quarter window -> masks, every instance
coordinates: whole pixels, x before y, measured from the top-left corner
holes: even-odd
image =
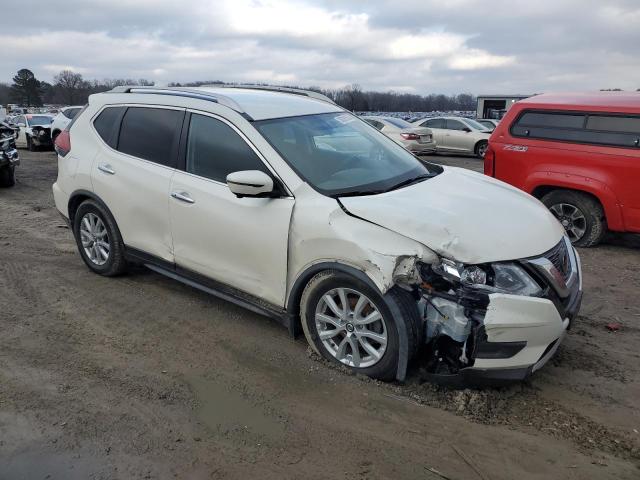
[[[110,107],[103,110],[93,122],[96,131],[106,144],[113,148],[115,148],[117,141],[117,126],[119,125],[119,121],[126,107]]]
[[[129,107],[123,118],[118,143],[118,151],[166,166],[175,167],[176,150],[179,128],[184,112],[179,110],[138,107]]]
[[[222,121],[202,115],[192,114],[188,134],[186,154],[186,171],[193,174],[221,182],[226,182],[227,175],[233,172],[248,170],[258,170],[270,175],[269,171],[251,147],[230,127]]]

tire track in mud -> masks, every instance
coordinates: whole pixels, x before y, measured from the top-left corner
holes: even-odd
[[[533,429],[541,433],[572,442],[582,450],[589,453],[603,452],[625,460],[632,460],[640,467],[640,442],[622,433],[598,423],[556,402],[544,399],[530,383],[523,383],[509,387],[479,390],[469,389],[455,389],[437,385],[420,380],[421,372],[414,372],[405,384],[388,384],[359,375],[355,375],[347,369],[327,361],[308,348],[307,353],[311,358],[329,368],[351,376],[364,383],[374,383],[382,390],[388,391],[391,397],[397,400],[432,407],[450,412],[476,423],[487,425],[504,426],[524,431]]]

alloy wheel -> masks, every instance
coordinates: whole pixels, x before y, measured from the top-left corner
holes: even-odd
[[[483,143],[478,146],[478,155],[480,158],[484,158],[485,155],[488,148],[488,143]]]
[[[571,242],[579,241],[584,235],[587,229],[587,221],[585,216],[582,211],[575,206],[567,203],[558,203],[549,207],[550,210],[562,225],[564,228]]]
[[[374,365],[381,360],[386,350],[388,339],[386,323],[380,311],[372,301],[365,295],[355,290],[346,288],[335,288],[324,294],[318,302],[315,313],[315,324],[320,339],[326,349],[332,356],[345,365],[358,368],[366,368]]]
[[[111,249],[107,229],[100,217],[93,213],[86,213],[81,220],[80,225],[80,232],[81,242],[85,253],[91,262],[99,266],[103,265],[108,261]]]

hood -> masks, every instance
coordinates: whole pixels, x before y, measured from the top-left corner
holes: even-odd
[[[340,202],[352,214],[419,242],[445,257],[469,264],[520,259],[544,253],[557,244],[564,234],[564,230],[555,218],[537,199],[507,184],[481,174],[458,168],[448,167],[438,176],[407,187],[377,195],[340,198]]]

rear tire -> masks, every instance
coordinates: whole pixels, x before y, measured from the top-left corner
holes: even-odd
[[[594,198],[586,193],[569,190],[554,190],[544,196],[541,200],[560,222],[563,226],[574,246],[581,247],[591,247],[599,244],[607,231],[605,214],[602,205]]]
[[[15,178],[15,165],[7,166],[0,168],[0,188],[4,188],[13,187],[16,181]]]
[[[486,141],[481,141],[476,144],[476,145],[474,150],[477,157],[481,159],[484,159],[485,154],[488,147],[488,142]]]
[[[333,363],[347,367],[354,372],[385,381],[393,381],[397,376],[400,352],[400,345],[398,327],[405,329],[409,342],[409,358],[416,351],[419,326],[419,318],[416,305],[400,293],[393,290],[389,292],[403,319],[395,319],[384,297],[377,291],[364,282],[343,272],[332,270],[327,270],[316,275],[309,281],[302,294],[300,308],[303,329],[308,342],[317,353]],[[345,298],[348,312],[342,317],[336,316],[326,300],[328,296],[336,299],[334,304],[340,312],[345,312],[340,298]],[[373,318],[377,318],[376,311],[379,315],[379,320],[369,321]],[[362,298],[363,306],[357,309]],[[344,292],[344,297],[340,296],[340,291]]]
[[[106,208],[94,200],[85,200],[78,208],[73,217],[73,231],[80,255],[87,266],[95,273],[105,276],[115,276],[126,272],[128,265],[124,255],[125,250],[123,241],[115,221]]]

